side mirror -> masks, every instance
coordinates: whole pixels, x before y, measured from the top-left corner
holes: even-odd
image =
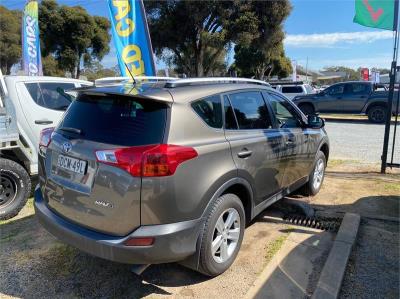
[[[308,127],[311,128],[319,129],[324,127],[325,126],[325,122],[322,118],[315,114],[312,114],[307,116],[308,118]]]

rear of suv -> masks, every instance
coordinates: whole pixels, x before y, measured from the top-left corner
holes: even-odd
[[[116,262],[144,265],[180,261],[185,265],[210,276],[220,275],[233,263],[240,248],[245,226],[268,206],[300,187],[309,195],[316,194],[321,187],[329,152],[329,142],[323,127],[323,121],[316,116],[305,117],[293,103],[261,82],[226,79],[219,80],[195,79],[182,79],[164,83],[123,84],[118,86],[90,88],[80,91],[77,100],[72,103],[57,128],[42,132],[39,159],[40,184],[35,193],[35,208],[37,217],[46,229],[61,240],[86,252]]]

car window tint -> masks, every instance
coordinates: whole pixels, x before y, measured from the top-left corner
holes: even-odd
[[[168,108],[166,104],[154,101],[148,101],[131,97],[108,95],[110,96],[103,96],[87,95],[83,94],[74,101],[66,113],[59,127],[69,127],[81,130],[83,137],[87,140],[109,144],[125,146],[135,146],[161,143],[163,138]],[[61,134],[69,134],[64,131]]]
[[[368,88],[367,84],[360,84],[354,83],[349,85],[353,86],[352,87],[352,92],[355,94],[364,94],[368,93]]]
[[[300,127],[301,124],[293,106],[292,106],[284,99],[273,93],[268,93],[272,110],[278,122],[278,126],[281,128],[293,128]]]
[[[224,104],[225,122],[225,128],[228,129],[238,129],[238,128],[235,116],[233,110],[233,109],[227,96],[224,96]]]
[[[222,109],[221,100],[219,95],[215,95],[192,103],[192,107],[197,114],[211,127],[216,128],[222,128]]]
[[[344,93],[344,86],[346,85],[342,84],[338,84],[340,85],[335,85],[330,87],[325,90],[325,93],[331,95],[339,95]]]
[[[283,86],[282,89],[282,93],[302,93],[303,91],[302,87],[300,86]]]
[[[270,119],[268,111],[260,92],[252,91],[248,92],[243,92],[232,94],[229,97],[234,110],[235,115],[238,123],[239,129],[263,129],[272,128],[272,123]]]
[[[72,83],[24,83],[30,95],[37,105],[54,110],[66,110],[71,103],[74,98],[71,94],[68,94],[64,91],[75,88],[75,85]]]

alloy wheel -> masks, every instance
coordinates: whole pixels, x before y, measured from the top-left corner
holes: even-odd
[[[234,253],[239,241],[240,231],[240,216],[237,210],[233,208],[229,208],[222,213],[218,219],[214,228],[214,229],[211,247],[212,255],[214,259],[217,263],[223,263],[227,261]]]
[[[318,159],[314,171],[313,182],[313,186],[315,190],[319,189],[322,183],[324,175],[325,167],[323,159]]]

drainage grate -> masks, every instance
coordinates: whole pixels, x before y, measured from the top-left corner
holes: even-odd
[[[340,226],[341,222],[341,218],[325,217],[317,216],[319,217],[307,217],[303,215],[294,214],[288,213],[283,216],[283,220],[284,220],[289,223],[296,225],[314,228],[323,230],[328,231],[337,232]]]

